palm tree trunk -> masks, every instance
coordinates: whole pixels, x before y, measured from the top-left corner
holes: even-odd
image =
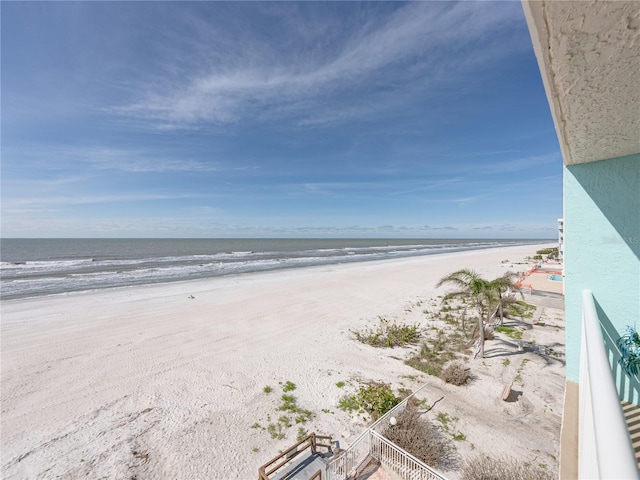
[[[461,320],[461,326],[463,334],[467,339],[468,337],[466,330],[466,321],[465,323],[466,317],[466,305],[462,313]]]
[[[478,321],[479,337],[479,354],[480,358],[484,358],[484,346],[485,340],[484,327],[484,323],[482,318],[480,317]]]
[[[478,312],[478,330],[479,340],[478,338],[479,343],[478,350],[480,358],[484,358],[484,344],[485,340],[484,329],[484,315],[483,306],[481,301],[478,297],[476,300],[476,304]]]

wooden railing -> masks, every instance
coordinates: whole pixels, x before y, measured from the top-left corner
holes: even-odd
[[[318,447],[327,448],[328,452],[331,448],[331,442],[332,438],[329,436],[322,436],[312,433],[265,464],[258,470],[259,475],[258,480],[269,480],[269,476],[276,472],[294,459],[296,457],[310,448],[312,454],[316,454]],[[323,443],[324,440],[328,443]]]
[[[615,479],[638,479],[638,471],[626,424],[620,404],[607,354],[599,320],[592,293],[586,289],[583,293],[583,318],[580,362],[579,403],[579,448],[578,461],[580,478]]]

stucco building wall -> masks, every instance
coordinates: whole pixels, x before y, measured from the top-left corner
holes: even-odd
[[[640,329],[640,153],[607,160],[564,166],[565,275],[565,303],[567,362],[567,380],[578,381],[582,301],[582,290],[587,289],[592,290],[599,312],[620,334],[627,325],[637,325]]]

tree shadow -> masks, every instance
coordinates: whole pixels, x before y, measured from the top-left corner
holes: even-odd
[[[556,352],[554,347],[564,347],[564,344],[557,342],[546,344],[532,344],[528,342],[514,340],[510,341],[496,338],[494,341],[502,343],[502,346],[495,346],[491,348],[485,349],[485,358],[506,357],[520,355],[527,353],[532,353],[543,359],[546,367],[556,362],[566,366],[565,354],[561,352]]]

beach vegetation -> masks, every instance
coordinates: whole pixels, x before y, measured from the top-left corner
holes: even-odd
[[[283,394],[281,397],[282,402],[278,409],[280,411],[295,411],[297,408],[297,401],[294,395]]]
[[[554,247],[552,248],[547,248],[536,251],[536,254],[542,256],[542,255],[546,255],[546,259],[549,260],[555,260],[559,258],[559,249],[558,247]]]
[[[264,387],[263,390],[264,393],[267,394],[271,393],[273,390],[271,386],[268,385]]]
[[[443,366],[457,357],[457,352],[463,351],[466,347],[467,342],[463,331],[453,330],[446,331],[443,329],[435,329],[435,336],[426,339],[419,350],[410,356],[404,363],[424,373],[434,376],[440,376]]]
[[[283,391],[286,392],[294,391],[297,387],[296,384],[290,381],[286,381],[282,386]]]
[[[631,326],[627,326],[623,335],[616,341],[621,353],[621,357],[619,360],[619,364],[626,373],[631,376],[638,376],[638,372],[640,371],[640,336],[635,328]]]
[[[509,272],[493,280],[486,280],[473,270],[467,269],[461,269],[441,278],[436,285],[437,289],[444,285],[452,285],[455,289],[447,293],[443,298],[442,303],[453,298],[459,298],[466,302],[470,302],[477,312],[477,323],[472,338],[473,343],[477,344],[474,356],[484,357],[485,329],[492,327],[487,323],[498,315],[502,324],[504,316],[504,308],[510,297],[506,291],[520,291],[513,283],[514,274]]]
[[[443,412],[439,412],[436,417],[437,420],[441,423],[445,430],[448,430],[448,425],[449,423],[452,419],[447,413]]]
[[[342,410],[350,413],[355,411],[356,412],[360,411],[360,406],[356,395],[350,395],[340,398],[338,404],[338,408]]]
[[[428,465],[437,468],[442,468],[451,464],[454,451],[450,443],[438,429],[434,427],[431,423],[420,415],[414,402],[408,402],[407,406],[404,411],[397,416],[395,425],[388,427],[384,433],[385,437]]]
[[[338,388],[342,388],[347,384],[343,381],[339,381],[337,382],[336,383],[336,387]]]
[[[297,433],[296,440],[298,441],[302,441],[308,434],[307,430],[303,427],[299,427]]]
[[[289,428],[292,426],[291,421],[289,417],[283,415],[278,418],[278,423],[281,423],[285,428]]]
[[[507,307],[507,311],[506,315],[509,317],[519,317],[523,319],[528,319],[532,318],[535,312],[537,307],[521,300],[517,300],[510,303]]]
[[[527,358],[526,358],[522,360],[522,361],[516,372],[516,376],[514,378],[514,383],[518,383],[522,386],[524,386],[522,374],[524,370],[525,365],[531,360]]]
[[[256,422],[250,428],[266,430],[269,435],[274,439],[284,439],[287,434],[287,430],[293,427],[294,423],[298,425],[307,423],[313,417],[313,413],[310,410],[301,408],[297,403],[297,399],[293,394],[287,393],[283,393],[281,397],[281,402],[276,411],[283,412],[277,419],[277,421],[272,421],[272,416],[267,413],[267,426],[263,427],[260,423]],[[283,387],[283,391],[286,387],[288,391],[292,390],[289,385],[280,383]]]
[[[468,460],[463,467],[461,477],[462,480],[500,480],[504,479],[517,480],[551,480],[557,478],[550,469],[545,468],[510,457],[493,458],[486,455],[481,455]]]
[[[311,411],[306,409],[300,409],[296,412],[297,414],[294,419],[295,423],[298,424],[303,424],[310,420],[313,415]]]
[[[461,432],[458,432],[452,436],[453,440],[458,441],[465,441],[466,439],[466,435]]]
[[[398,346],[402,346],[418,344],[421,334],[421,330],[419,324],[408,324],[395,322],[380,316],[378,325],[374,328],[368,327],[361,331],[351,331],[357,341],[373,346],[390,348]]]
[[[297,400],[295,396],[291,394],[283,394],[281,397],[281,403],[278,407],[277,410],[281,412],[287,412],[294,415],[293,420],[296,424],[303,424],[310,420],[313,416],[313,414],[310,410],[301,408],[297,403]],[[289,416],[283,415],[278,418],[278,424],[281,424],[284,428],[288,428],[292,425]],[[271,421],[270,416],[269,416],[267,421]]]
[[[284,439],[286,435],[285,434],[283,430],[283,424],[279,422],[275,423],[270,423],[267,427],[267,431],[270,435],[272,439]]]
[[[360,387],[356,394],[344,396],[339,400],[338,407],[342,410],[349,412],[368,413],[372,419],[378,418],[387,412],[402,400],[393,393],[390,385],[383,383],[372,383]]]
[[[519,329],[512,326],[502,325],[504,326],[500,326],[496,327],[495,331],[499,333],[502,333],[512,338],[517,340],[521,340],[522,339],[523,331]]]
[[[466,367],[466,365],[460,361],[456,361],[448,365],[441,373],[441,377],[446,383],[450,383],[457,386],[461,386],[466,384],[471,380],[470,368]]]

